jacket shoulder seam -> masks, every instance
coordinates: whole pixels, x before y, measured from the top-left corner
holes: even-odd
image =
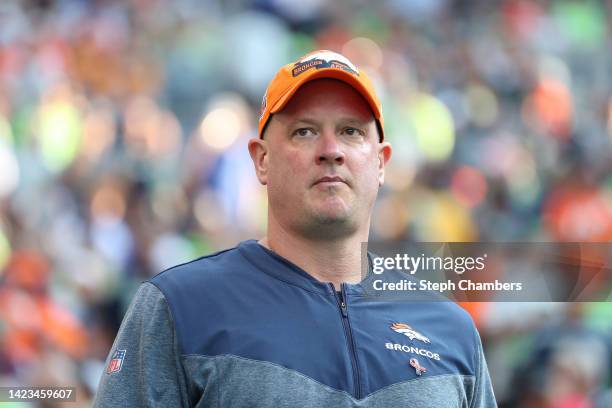
[[[237,249],[236,247],[233,247],[210,254],[199,257],[190,261],[175,265],[160,272],[155,275],[147,280],[146,281],[150,282],[154,279],[166,273],[175,269],[195,263],[202,260],[215,257],[223,254],[226,252],[231,251]]]

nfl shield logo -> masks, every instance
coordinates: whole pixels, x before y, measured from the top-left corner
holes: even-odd
[[[116,350],[113,355],[111,360],[110,361],[107,369],[107,373],[109,374],[117,372],[121,370],[124,359],[126,354],[126,350]]]

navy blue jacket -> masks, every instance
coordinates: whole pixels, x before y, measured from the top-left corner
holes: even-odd
[[[454,303],[446,301],[412,302],[376,299],[365,293],[361,284],[342,284],[341,292],[336,292],[332,284],[318,281],[297,266],[253,241],[244,241],[236,247],[166,270],[142,285],[126,316],[109,356],[109,368],[102,377],[94,406],[128,406],[281,407],[496,407],[495,401],[478,334],[469,315]],[[121,368],[116,370],[120,358]]]

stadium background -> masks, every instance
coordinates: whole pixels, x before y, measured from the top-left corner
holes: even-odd
[[[389,0],[385,1],[261,0],[248,1],[154,0],[105,1],[43,0],[0,2],[0,385],[77,385],[80,403],[65,406],[88,406],[123,314],[139,282],[167,267],[263,234],[266,210],[265,192],[255,181],[245,142],[255,135],[260,100],[267,83],[280,66],[316,48],[343,52],[373,78],[383,101],[387,137],[395,150],[374,215],[372,238],[429,241],[572,241],[609,242],[612,238],[612,110],[611,1],[531,1]],[[536,303],[467,305],[479,325],[500,406],[612,407],[609,375],[612,359],[612,306],[605,302],[585,304]]]

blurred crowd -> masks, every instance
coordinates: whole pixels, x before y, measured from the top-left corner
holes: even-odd
[[[262,237],[266,222],[266,198],[253,173],[245,142],[255,135],[260,102],[267,84],[279,67],[316,48],[341,52],[371,76],[381,96],[387,137],[395,149],[373,218],[372,239],[431,241],[551,241],[612,242],[612,1],[594,0],[386,0],[377,2],[306,0],[62,0],[0,1],[0,385],[76,385],[80,407],[89,405],[123,315],[139,283],[166,268],[235,244],[242,239]],[[612,407],[612,308],[609,301],[583,304],[467,304],[480,329],[500,407]]]

